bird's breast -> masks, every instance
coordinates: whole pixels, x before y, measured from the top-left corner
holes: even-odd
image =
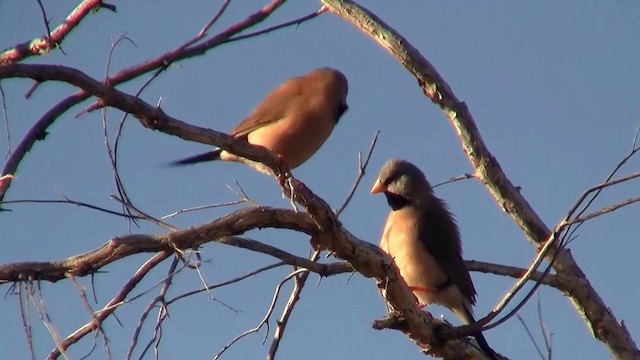
[[[433,256],[426,250],[426,246],[422,243],[425,239],[420,239],[419,222],[410,212],[402,210],[391,211],[379,246],[392,257],[401,275],[409,286],[433,290],[429,293],[422,291],[416,291],[415,294],[422,303],[428,304],[440,301],[433,297],[437,295],[437,289],[449,279],[442,270]]]
[[[248,139],[249,143],[259,145],[267,148],[281,155],[288,163],[292,169],[297,167],[303,163],[316,153],[331,133],[335,124],[335,120],[330,117],[328,110],[325,114],[321,108],[315,111],[305,111],[292,114],[274,123],[255,130],[248,135]]]

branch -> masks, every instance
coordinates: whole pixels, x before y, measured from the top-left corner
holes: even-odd
[[[255,25],[268,17],[283,4],[285,0],[272,0],[269,4],[265,5],[261,9],[229,27],[215,36],[196,45],[188,46],[189,42],[174,49],[130,67],[124,69],[106,78],[103,82],[114,86],[127,82],[149,72],[165,69],[174,62],[205,54],[209,50],[226,42],[233,36]],[[89,98],[91,94],[81,90],[62,100],[43,115],[28,131],[9,158],[2,170],[2,174],[15,174],[20,162],[36,141],[44,139],[48,127],[53,124],[58,117],[75,105]],[[4,191],[0,191],[0,201],[3,197],[10,183],[10,179],[6,181]],[[196,40],[201,38],[196,36]]]
[[[136,234],[113,238],[97,249],[61,260],[45,262],[24,262],[0,265],[0,284],[11,282],[41,280],[53,282],[65,279],[67,275],[84,276],[98,272],[103,267],[111,263],[131,255],[146,252],[152,252],[173,251],[177,249],[193,249],[205,243],[231,235],[241,234],[252,229],[266,227],[284,228],[311,233],[317,229],[308,214],[296,213],[292,211],[261,207],[255,208],[243,209],[200,226],[163,234],[153,235]]]
[[[124,112],[133,114],[143,126],[185,139],[219,147],[232,153],[254,161],[262,163],[274,170],[275,174],[283,173],[279,170],[279,162],[276,155],[261,147],[253,146],[245,142],[237,140],[227,134],[190,125],[184,122],[166,115],[160,108],[154,107],[138,98],[120,91],[111,86],[106,85],[73,68],[55,65],[10,64],[0,67],[0,79],[9,78],[30,78],[39,82],[50,81],[61,81],[78,87],[90,94],[99,98],[104,105],[117,108]]]
[[[59,26],[47,35],[17,45],[12,48],[6,50],[0,54],[0,66],[21,61],[29,57],[47,54],[53,49],[59,46],[68,34],[91,12],[105,7],[113,12],[117,11],[115,5],[104,3],[100,0],[84,0],[73,10]]]
[[[369,36],[399,61],[417,80],[425,95],[435,104],[441,108],[458,133],[464,151],[476,171],[475,175],[485,186],[496,202],[517,224],[532,243],[539,247],[549,236],[550,231],[537,214],[504,173],[499,163],[486,146],[473,119],[465,103],[459,100],[431,63],[406,39],[370,11],[350,1],[330,0],[322,0],[323,4],[338,16],[342,17]],[[621,359],[640,359],[640,353],[627,329],[617,320],[568,251],[563,251],[557,255],[553,267],[560,278],[565,279],[566,294],[593,331],[594,336],[605,344],[614,358]],[[550,251],[549,258],[555,253]]]
[[[54,360],[58,358],[64,350],[81,339],[87,334],[98,328],[107,317],[114,313],[118,307],[117,305],[122,303],[126,297],[145,276],[151,270],[171,255],[171,251],[161,251],[145,262],[136,272],[109,303],[107,303],[103,309],[95,313],[91,320],[68,336],[61,342],[49,353],[48,360]]]
[[[483,358],[479,352],[461,340],[448,340],[443,345],[431,328],[433,323],[445,324],[416,309],[413,295],[402,278],[397,274],[390,258],[376,246],[356,238],[344,229],[327,203],[296,179],[292,178],[283,184],[283,192],[305,208],[308,214],[300,214],[273,209],[257,208],[239,211],[205,225],[162,235],[133,235],[113,239],[96,251],[68,259],[60,263],[25,263],[8,265],[0,268],[0,281],[16,281],[33,278],[57,282],[65,271],[71,271],[76,276],[92,273],[106,264],[133,253],[193,248],[209,241],[231,235],[236,235],[253,228],[269,224],[274,227],[295,229],[313,235],[318,242],[339,257],[349,262],[356,271],[367,277],[375,277],[378,283],[385,283],[385,297],[389,304],[390,312],[403,318],[403,331],[426,350],[438,356],[449,358]],[[222,133],[193,126],[168,116],[160,109],[152,107],[144,101],[103,84],[74,69],[60,66],[11,64],[0,68],[0,78],[13,77],[28,77],[39,81],[54,80],[68,82],[101,99],[104,104],[132,114],[146,127],[189,140],[217,146],[235,154],[266,165],[276,174],[281,173],[277,156],[262,148],[252,146]],[[242,211],[251,213],[251,217],[236,217]]]

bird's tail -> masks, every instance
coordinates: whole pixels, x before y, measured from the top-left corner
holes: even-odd
[[[499,360],[499,359],[495,351],[490,347],[482,333],[483,332],[478,332],[473,335],[482,351],[489,359],[494,360]],[[469,306],[464,306],[464,314],[459,314],[465,316],[459,316],[465,323],[465,325],[476,323],[471,309],[470,308],[470,303]]]
[[[221,152],[220,148],[215,150],[211,151],[185,158],[171,162],[170,165],[174,166],[178,166],[194,164],[202,162],[218,160],[220,159]]]

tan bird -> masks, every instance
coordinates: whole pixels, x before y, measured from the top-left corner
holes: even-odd
[[[437,304],[447,307],[465,324],[475,323],[472,306],[475,302],[476,292],[468,270],[463,260],[460,237],[456,223],[443,200],[435,196],[432,188],[422,171],[412,163],[402,160],[393,159],[386,162],[381,169],[370,193],[384,193],[391,210],[383,231],[380,247],[392,257],[400,273],[416,297],[420,308],[430,304]],[[483,352],[492,360],[497,359],[495,353],[489,346],[482,334],[478,332],[474,336]]]
[[[269,93],[259,105],[254,108],[250,115],[243,120],[231,131],[230,135],[238,139],[243,139],[254,145],[262,146],[278,154],[282,162],[291,169],[298,167],[315,154],[327,139],[340,118],[348,108],[346,101],[348,86],[346,76],[336,69],[326,67],[313,70],[302,76],[291,78]],[[183,165],[215,160],[221,160],[241,162],[251,165],[261,171],[269,173],[266,169],[253,162],[219,149],[211,151],[173,162],[174,165]]]

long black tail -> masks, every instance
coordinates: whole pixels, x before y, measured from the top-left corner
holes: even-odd
[[[202,162],[218,160],[220,159],[221,149],[216,149],[216,150],[203,153],[193,156],[174,161],[169,164],[173,166],[178,166],[194,164]]]
[[[499,360],[499,359],[496,353],[489,345],[481,332],[473,334],[473,335],[482,351],[489,359],[494,360]],[[465,312],[470,324],[475,322],[475,320],[472,313],[465,307]]]

